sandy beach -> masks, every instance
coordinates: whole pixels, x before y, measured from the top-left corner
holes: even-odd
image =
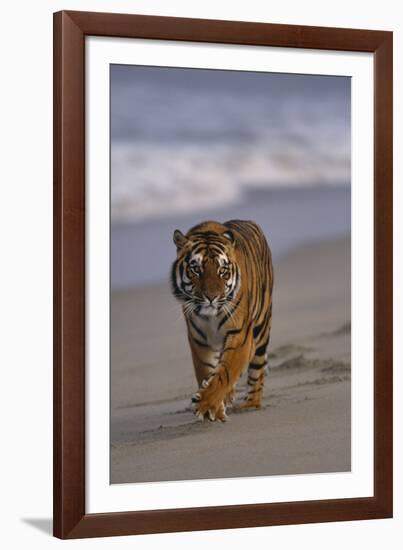
[[[190,410],[190,396],[197,389],[180,306],[171,295],[168,284],[111,292],[111,483],[272,475],[350,471],[350,239],[337,239],[300,247],[275,263],[275,278],[272,335],[269,351],[269,370],[265,383],[263,406],[260,410],[240,412],[229,409],[229,421],[225,423],[198,422]],[[238,384],[238,400],[245,389],[245,379]]]

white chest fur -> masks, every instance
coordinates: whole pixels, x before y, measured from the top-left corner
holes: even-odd
[[[208,344],[213,350],[221,351],[223,346],[224,340],[224,335],[222,331],[218,328],[220,320],[216,317],[210,317],[206,319],[202,318],[201,319],[200,327],[206,335]]]
[[[221,352],[224,344],[224,339],[225,333],[224,329],[220,327],[221,316],[208,316],[192,315],[192,321],[205,337],[203,339],[208,346],[213,350],[217,352]]]

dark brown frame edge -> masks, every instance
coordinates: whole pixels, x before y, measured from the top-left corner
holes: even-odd
[[[392,32],[228,21],[82,12],[59,12],[54,14],[54,535],[60,538],[73,538],[260,526],[382,518],[392,516],[392,282]],[[374,119],[375,123],[375,162],[374,167],[375,233],[374,237],[375,279],[374,295],[375,303],[375,370],[374,497],[330,500],[95,514],[86,514],[85,509],[85,187],[84,88],[85,82],[84,51],[86,35],[157,39],[366,52],[374,53],[375,77]]]

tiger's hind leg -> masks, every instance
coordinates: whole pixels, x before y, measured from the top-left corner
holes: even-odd
[[[250,408],[260,408],[262,399],[267,360],[267,349],[270,339],[272,316],[272,306],[270,297],[269,306],[265,314],[262,326],[255,327],[254,332],[256,346],[253,358],[248,367],[248,392],[240,406],[241,409]]]
[[[235,399],[235,388],[233,388],[227,395],[224,402],[227,407],[229,406],[230,408],[233,404]]]
[[[265,370],[265,366],[267,365],[266,354],[262,356],[255,356],[250,364],[248,368],[248,381],[247,379],[248,390],[247,394],[240,405],[240,409],[251,408],[260,408],[262,397],[264,384]]]

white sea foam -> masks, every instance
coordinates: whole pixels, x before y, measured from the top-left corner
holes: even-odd
[[[112,75],[112,116],[111,177],[112,221],[137,221],[217,206],[227,206],[239,202],[243,192],[250,187],[322,185],[350,181],[350,107],[349,84],[327,77],[316,77],[281,75],[225,75],[221,72],[130,67],[126,69],[119,67]]]

